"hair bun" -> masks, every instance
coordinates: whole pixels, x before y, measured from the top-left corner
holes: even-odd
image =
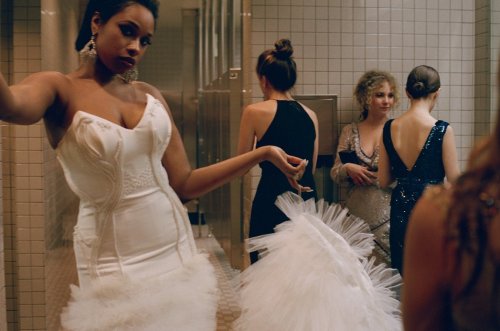
[[[425,86],[426,85],[422,82],[415,82],[415,84],[413,84],[413,91],[419,95],[421,95],[425,92],[427,92]]]
[[[424,82],[420,81],[416,81],[412,86],[412,96],[415,98],[419,98],[429,94],[429,92]]]
[[[293,53],[293,48],[289,39],[279,39],[275,44],[275,49],[274,53],[276,58],[283,60],[285,60],[291,57]]]
[[[413,84],[413,89],[417,91],[424,91],[425,89],[425,84],[423,82],[419,81],[417,82],[415,82],[414,86]]]
[[[433,68],[429,66],[425,65],[419,65],[412,70],[408,76],[406,84],[406,90],[412,98],[417,99],[421,98],[426,97],[430,94],[438,91],[441,85],[440,80],[439,73]]]

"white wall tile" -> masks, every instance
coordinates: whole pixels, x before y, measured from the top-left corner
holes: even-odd
[[[290,29],[293,45],[306,44],[300,57],[305,60],[302,70],[302,90],[314,93],[335,93],[339,95],[339,119],[343,124],[358,117],[352,101],[352,88],[363,71],[374,68],[390,70],[398,78],[402,87],[409,71],[417,64],[426,64],[434,66],[438,69],[442,78],[443,88],[435,113],[451,120],[457,134],[464,136],[464,146],[457,142],[460,153],[465,153],[471,140],[471,125],[459,125],[465,121],[474,119],[471,113],[474,108],[474,90],[472,86],[474,78],[476,46],[478,40],[476,28],[476,19],[482,15],[486,18],[490,12],[475,11],[475,0],[337,0],[321,1],[326,7],[319,7],[320,1],[303,3],[296,0],[291,0],[290,16],[293,18]],[[409,104],[403,95],[401,104],[394,114],[401,112]],[[492,30],[500,36],[500,24],[496,30],[492,24]],[[498,16],[500,22],[500,13],[492,11],[492,17]],[[314,27],[308,20],[315,20]]]

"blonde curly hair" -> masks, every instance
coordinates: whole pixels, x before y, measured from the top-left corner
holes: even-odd
[[[368,108],[371,102],[372,97],[375,89],[377,89],[383,82],[388,82],[394,94],[394,107],[399,103],[400,97],[398,86],[396,80],[393,75],[388,72],[380,70],[371,70],[364,73],[360,78],[354,90],[353,96],[356,101],[361,107],[362,109],[360,117],[362,121],[367,118],[368,114]]]

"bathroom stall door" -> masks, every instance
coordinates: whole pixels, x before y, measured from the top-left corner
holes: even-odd
[[[330,179],[330,170],[333,165],[336,153],[338,138],[337,132],[339,131],[337,119],[337,95],[294,95],[294,98],[316,112],[320,125],[318,141],[319,142],[317,166],[314,176],[317,188],[318,198],[322,198],[329,202],[339,202],[339,186]]]
[[[200,20],[200,91],[199,96],[200,104],[198,120],[198,154],[199,166],[209,165],[236,155],[240,117],[242,104],[241,91],[241,83],[241,5],[240,1],[218,0],[204,0]],[[200,199],[200,211],[209,228],[226,253],[233,267],[238,268],[242,266],[243,251],[242,246],[243,235],[242,220],[242,210],[241,179],[235,179],[230,183]]]

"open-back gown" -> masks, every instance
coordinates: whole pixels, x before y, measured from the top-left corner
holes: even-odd
[[[409,170],[399,156],[393,145],[390,128],[393,120],[386,121],[383,131],[383,142],[389,158],[391,175],[397,181],[397,185],[393,190],[391,198],[390,223],[390,246],[392,266],[402,272],[403,268],[403,261],[404,239],[409,217],[417,201],[421,196],[426,186],[430,184],[438,184],[444,181],[445,174],[444,165],[442,159],[442,143],[449,123],[439,120],[437,121],[431,130],[423,147],[415,163]]]

